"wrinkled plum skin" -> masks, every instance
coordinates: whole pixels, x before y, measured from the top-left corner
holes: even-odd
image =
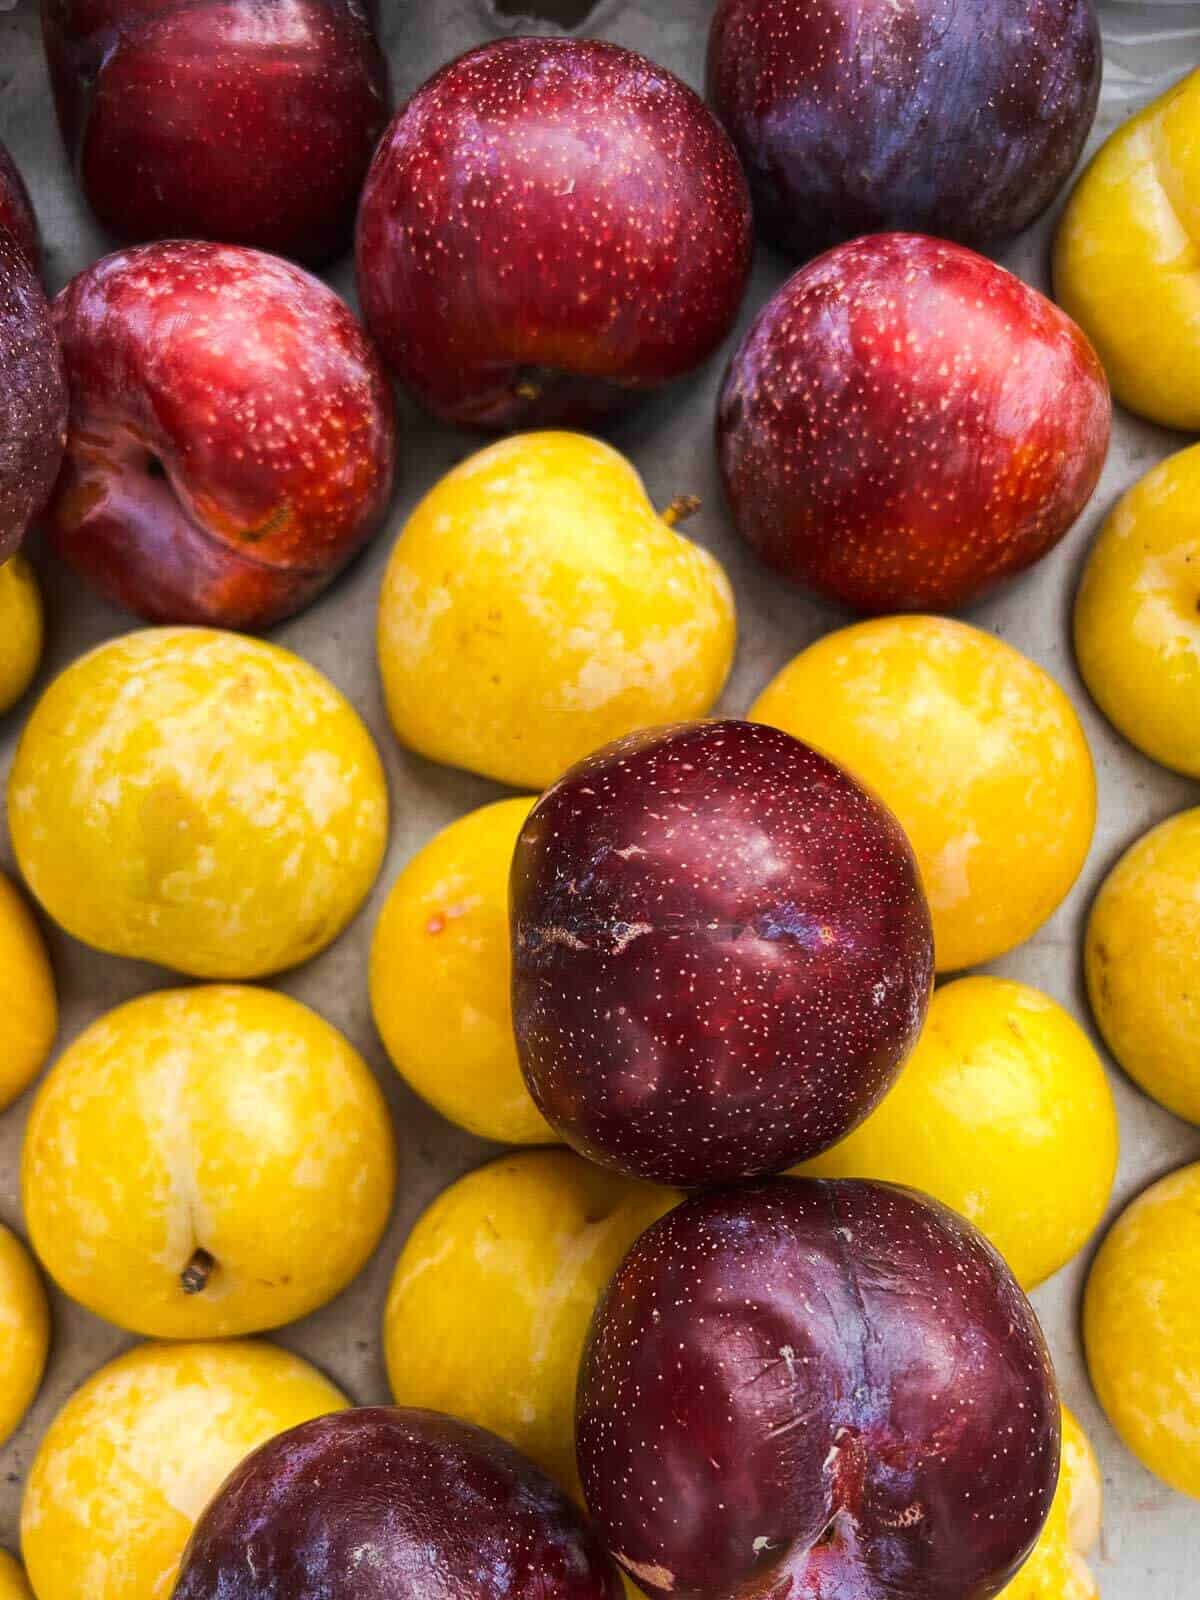
[[[377,1408],[342,1412],[306,1423],[268,1442],[237,1468],[202,1515],[184,1557],[172,1600],[397,1600],[418,1595],[463,1600],[620,1600],[620,1581],[606,1553],[568,1498],[525,1458],[495,1436],[460,1420],[427,1411]]]
[[[348,249],[361,183],[392,104],[388,67],[375,35],[373,11],[361,0],[42,0],[43,39],[62,133],[89,204],[102,224],[122,241],[133,243],[165,237],[200,237],[264,248],[317,266]]]
[[[600,1534],[647,1593],[676,1600],[723,1600],[736,1595],[788,1596],[788,1600],[991,1600],[1027,1555],[1048,1513],[1059,1473],[1059,1408],[1053,1371],[1035,1315],[1000,1258],[969,1223],[927,1197],[888,1184],[779,1179],[692,1199],[657,1223],[634,1244],[597,1309],[581,1369],[577,1418],[579,1460],[585,1494]]]
[[[390,498],[395,454],[393,400],[378,354],[347,306],[324,284],[293,264],[262,252],[199,241],[166,241],[112,254],[79,274],[58,296],[53,308],[66,359],[72,406],[66,458],[45,521],[52,547],[109,599],[150,621],[260,629],[294,613],[323,589],[380,525]]]
[[[787,0],[720,0],[713,22],[708,55],[709,98],[738,146],[754,195],[756,219],[770,240],[802,259],[858,234],[897,228],[926,232],[977,247],[995,244],[1027,227],[1052,201],[1076,164],[1096,113],[1102,70],[1100,35],[1091,0]]]
[[[30,196],[21,174],[7,149],[0,143],[0,228],[5,228],[11,233],[34,271],[40,269],[40,249],[37,223]]]
[[[358,284],[366,321],[395,372],[429,410],[446,421],[495,429],[588,423],[626,407],[638,394],[683,376],[704,361],[730,331],[745,289],[753,249],[749,196],[732,144],[698,96],[673,75],[633,52],[596,40],[517,38],[474,49],[435,74],[397,115],[376,153],[363,196],[357,235]]]
[[[16,551],[31,523],[40,515],[53,488],[63,454],[67,420],[67,392],[62,355],[44,291],[19,243],[9,231],[0,227],[0,371],[5,376],[0,391],[0,563],[8,560]]]
[[[1090,498],[1103,468],[1111,429],[1111,399],[1102,366],[1082,331],[1050,301],[992,262],[960,246],[918,235],[884,233],[837,247],[796,273],[761,312],[732,359],[718,406],[717,447],[726,495],[739,532],[771,568],[861,613],[958,609],[1041,558],[1067,532]]]
[[[705,722],[648,730],[612,744],[573,768],[536,806],[518,840],[511,877],[514,1024],[525,1080],[544,1115],[583,1155],[627,1173],[687,1188],[775,1171],[834,1143],[870,1111],[886,1091],[920,1031],[933,981],[930,919],[911,850],[892,814],[839,768],[784,732],[743,722]]]

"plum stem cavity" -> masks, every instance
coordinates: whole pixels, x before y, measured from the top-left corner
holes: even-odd
[[[193,1296],[204,1291],[211,1279],[217,1264],[213,1256],[205,1249],[198,1246],[181,1274],[181,1286],[185,1295]]]

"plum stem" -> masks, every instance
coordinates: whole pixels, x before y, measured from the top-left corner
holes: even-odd
[[[212,1255],[201,1247],[197,1247],[181,1275],[181,1285],[184,1293],[190,1296],[200,1293],[206,1288],[216,1267],[216,1262]]]
[[[701,509],[702,501],[696,495],[684,494],[675,496],[661,514],[663,521],[672,528],[694,516]]]
[[[535,401],[541,397],[542,389],[540,385],[528,379],[519,380],[514,386],[513,393],[515,397],[527,401]]]

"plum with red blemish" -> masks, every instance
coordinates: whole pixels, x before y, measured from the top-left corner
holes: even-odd
[[[647,730],[611,744],[570,770],[536,805],[518,838],[511,874],[514,1024],[523,1074],[541,1111],[564,1138],[586,1156],[628,1174],[688,1188],[776,1171],[838,1141],[879,1102],[917,1038],[930,997],[933,967],[929,913],[909,843],[892,814],[842,769],[779,729],[735,721],[711,721]]]
[[[529,37],[485,45],[448,64],[419,89],[394,119],[374,159],[363,196],[357,236],[358,283],[365,316],[391,367],[424,405],[443,420],[495,429],[592,423],[701,365],[730,331],[744,293],[752,254],[749,196],[735,152],[719,124],[691,88],[643,56],[602,41]]]
[[[0,142],[0,228],[8,230],[35,272],[40,268],[40,249],[38,225],[30,196],[20,171],[6,147]]]
[[[122,241],[133,243],[167,237],[200,237],[268,249],[317,266],[348,249],[361,182],[392,107],[387,63],[376,38],[374,9],[369,0],[41,0],[44,43],[62,134],[86,197],[101,223]]]
[[[0,564],[16,552],[31,523],[40,515],[53,488],[63,454],[67,419],[67,392],[62,355],[46,295],[16,234],[0,225],[0,371],[4,376],[0,394]]]
[[[804,258],[858,234],[909,228],[982,248],[1020,232],[1046,208],[1066,182],[1084,146],[1098,103],[1102,63],[1100,32],[1091,0],[791,0],[719,0],[712,24],[708,57],[709,98],[735,141],[750,181],[758,225],[779,246]]]
[[[761,312],[733,357],[718,404],[717,443],[723,482],[737,529],[773,569],[861,613],[957,609],[1043,557],[1069,529],[1091,496],[1105,461],[1111,427],[1111,399],[1102,366],[1082,331],[1050,301],[1015,276],[966,248],[920,235],[880,234],[837,247],[796,273]]]
[[[151,621],[259,629],[293,613],[311,600],[379,527],[388,505],[394,468],[394,417],[391,393],[378,354],[347,306],[319,280],[280,258],[250,249],[196,241],[149,244],[110,255],[86,269],[63,290],[52,308],[65,355],[70,392],[70,422],[65,461],[45,520],[52,547],[108,598]]]
[[[1060,1409],[1050,1359],[1034,1313],[1001,1258],[970,1223],[925,1195],[880,1183],[777,1178],[692,1199],[652,1226],[630,1250],[597,1308],[580,1372],[576,1439],[583,1487],[596,1527],[625,1570],[656,1600],[725,1600],[734,1595],[787,1595],[793,1600],[991,1600],[1029,1554],[1050,1509],[1059,1469]]]
[[[621,1586],[611,1560],[568,1497],[517,1450],[479,1427],[432,1411],[370,1408],[345,1411],[306,1423],[269,1441],[234,1471],[200,1518],[182,1563],[172,1600],[401,1600],[405,1597],[445,1595],[460,1600],[620,1600]]]

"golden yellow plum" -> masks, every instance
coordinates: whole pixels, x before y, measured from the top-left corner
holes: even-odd
[[[510,1440],[579,1499],[574,1450],[575,1389],[583,1344],[597,1299],[635,1238],[681,1197],[671,1191],[641,1184],[595,1166],[564,1150],[515,1153],[473,1172],[447,1188],[419,1219],[399,1258],[386,1307],[383,1339],[392,1391],[398,1404],[453,1412]]]
[[[1054,250],[1054,296],[1091,338],[1106,369],[1116,398],[1130,409],[1165,426],[1192,431],[1200,429],[1200,74],[1197,70],[1122,125],[1100,149],[1075,186],[1060,223]]]
[[[1085,936],[1085,969],[1088,991],[1097,1025],[1118,1062],[1146,1093],[1180,1117],[1200,1124],[1200,807],[1167,819],[1131,846],[1108,875],[1093,904]]]
[[[0,1445],[9,1439],[19,1425],[37,1395],[45,1369],[50,1344],[50,1314],[43,1283],[25,1246],[8,1228],[0,1225]]]
[[[1088,1365],[1097,1396],[1125,1444],[1148,1469],[1176,1490],[1200,1499],[1200,1163],[1163,1178],[1131,1203],[1109,1232],[1092,1267],[1084,1300],[1084,1336]]]
[[[1194,446],[1162,462],[1123,497],[1104,525],[1090,552],[1075,604],[1074,633],[1078,664],[1093,698],[1118,731],[1152,759],[1194,777],[1200,777],[1200,446]]]
[[[224,1338],[279,1326],[317,1309],[346,1287],[368,1260],[388,1220],[395,1182],[394,1139],[386,1103],[368,1067],[340,1033],[308,1008],[280,994],[250,987],[201,986],[149,994],[117,1008],[88,1027],[57,1062],[39,1092],[28,1123],[22,1165],[24,1207],[34,1248],[52,1276],[74,1299],[115,1324],[155,1338]]]
[[[333,940],[357,910],[377,874],[387,837],[387,795],[378,753],[361,719],[324,676],[298,657],[260,640],[206,629],[164,628],[138,631],[107,642],[74,662],[42,695],[23,733],[8,786],[9,823],[18,862],[36,898],[70,934],[104,951],[160,963],[195,976],[240,978],[272,973],[305,960]]]
[[[521,1073],[512,1029],[508,877],[516,839],[534,801],[517,797],[482,807],[443,829],[410,860],[391,890],[374,932],[370,963],[370,990],[375,1022],[392,1061],[411,1087],[450,1120],[484,1138],[511,1144],[546,1144],[558,1138],[533,1103]]]
[[[34,1600],[33,1596],[23,1569],[15,1559],[6,1551],[0,1549],[0,1600]]]
[[[0,873],[0,1110],[6,1109],[30,1084],[49,1054],[58,1027],[57,1000],[54,979],[40,930],[24,899],[7,877]]]
[[[43,644],[43,611],[39,587],[32,568],[24,555],[16,554],[0,567],[0,713],[6,712],[20,699],[30,684],[40,662]]]
[[[959,979],[935,991],[923,1032],[898,1081],[877,1109],[841,1143],[796,1170],[804,1176],[887,1180],[926,1191],[969,1218],[1003,1254],[1023,1287],[1031,1289],[1073,1258],[1102,1220],[1115,1176],[1118,1151],[1118,1117],[1104,1067],[1084,1032],[1064,1009],[1039,991],[1017,982],[982,976]]]
[[[734,604],[728,580],[714,557],[672,528],[673,511],[657,514],[634,467],[608,445],[578,434],[545,431],[508,438],[474,455],[443,478],[414,511],[396,543],[384,578],[378,618],[379,657],[390,717],[400,740],[423,755],[525,788],[542,789],[591,750],[642,726],[702,716],[714,705],[729,672],[735,640]]]
[[[1095,823],[1095,774],[1085,735],[1067,696],[1039,666],[993,636],[950,618],[914,615],[876,619],[832,633],[805,650],[780,672],[751,708],[751,718],[780,727],[839,761],[889,805],[907,832],[917,857],[932,913],[938,971],[955,971],[993,959],[1024,942],[1046,921],[1068,893],[1086,859]]]
[[[266,1343],[234,1342],[219,1344],[142,1345],[91,1376],[59,1412],[42,1441],[26,1485],[21,1512],[22,1550],[37,1600],[168,1600],[180,1559],[196,1519],[229,1473],[253,1450],[273,1436],[311,1418],[346,1408],[347,1399],[310,1364]]]
[[[1099,1466],[1090,1443],[1074,1415],[1064,1405],[1062,1420],[1062,1453],[1059,1483],[1046,1524],[1030,1557],[1015,1579],[1002,1590],[998,1600],[1099,1600],[1099,1588],[1085,1558],[1100,1537],[1103,1489]]]

